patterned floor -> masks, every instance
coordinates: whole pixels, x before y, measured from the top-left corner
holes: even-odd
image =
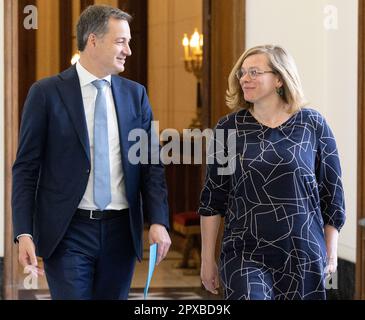
[[[199,288],[152,288],[150,291],[146,300],[218,300],[221,299],[217,296],[210,295],[206,291]],[[43,290],[19,290],[19,300],[50,300],[50,295],[48,290],[41,289]],[[143,293],[143,289],[131,289],[131,291],[128,300],[144,300]]]

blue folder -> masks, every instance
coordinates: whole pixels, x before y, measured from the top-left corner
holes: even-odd
[[[157,257],[157,250],[158,246],[157,243],[153,243],[155,244],[150,245],[149,260],[149,264],[148,275],[146,283],[144,290],[144,299],[146,299],[147,298],[149,286],[151,281],[156,263]]]

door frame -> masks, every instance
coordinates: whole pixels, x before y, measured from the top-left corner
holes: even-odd
[[[4,241],[5,245],[4,256],[4,286],[3,291],[5,299],[18,299],[18,270],[17,249],[13,241],[11,209],[11,193],[12,165],[15,159],[18,142],[19,116],[18,107],[18,74],[19,70],[18,61],[18,1],[8,0],[4,0],[4,33],[5,49],[4,56],[4,74],[5,86],[4,90],[5,94],[4,112],[5,120],[5,130],[4,134],[5,144],[5,168],[4,181],[5,185],[4,202],[4,214],[5,218],[4,229],[5,238]]]
[[[358,79],[358,144],[357,148],[358,152],[357,157],[357,208],[357,221],[365,218],[365,1],[359,0],[358,3]],[[363,300],[365,299],[365,227],[357,226],[357,237],[356,260],[355,293],[355,298]]]

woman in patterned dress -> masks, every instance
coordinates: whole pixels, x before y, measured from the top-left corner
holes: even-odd
[[[216,293],[219,285],[219,274],[223,286],[225,299],[325,299],[325,276],[336,271],[338,234],[345,221],[344,195],[341,180],[341,170],[334,135],[322,115],[313,109],[304,108],[305,102],[295,62],[286,50],[279,46],[265,45],[252,48],[243,53],[230,73],[226,100],[228,106],[237,111],[220,119],[216,126],[210,156],[216,160],[207,166],[206,181],[202,191],[199,212],[201,216],[202,252],[201,279],[208,292]],[[233,174],[221,174],[222,165],[216,159],[219,152],[218,130],[222,131],[234,130],[235,142],[234,156],[229,159],[229,166],[234,165]],[[215,248],[221,217],[224,216],[224,230],[220,257],[219,270],[215,260]],[[229,146],[227,138],[222,142],[226,154]]]

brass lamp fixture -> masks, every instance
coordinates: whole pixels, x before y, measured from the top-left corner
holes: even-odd
[[[203,35],[198,32],[196,27],[193,34],[189,39],[185,32],[182,42],[184,49],[184,62],[185,70],[190,73],[193,73],[197,80],[197,116],[192,121],[190,125],[191,128],[202,128],[201,119],[201,109],[202,105],[201,100],[201,89],[202,73],[203,51]]]

